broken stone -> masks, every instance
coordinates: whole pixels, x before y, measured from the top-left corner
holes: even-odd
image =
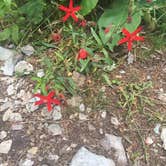
[[[84,121],[88,119],[87,116],[88,118],[88,116],[82,113],[79,113],[79,120],[80,120]]]
[[[26,75],[31,74],[29,73],[33,71],[33,66],[29,63],[25,61],[21,61],[17,63],[15,67],[15,72],[18,73],[25,74]]]
[[[61,111],[59,109],[55,108],[54,109],[52,112],[52,113],[53,120],[57,121],[55,120],[61,120],[62,116]]]
[[[104,148],[104,149],[108,151],[112,151],[112,149],[114,149],[115,155],[116,158],[119,165],[127,166],[128,165],[126,156],[124,148],[122,144],[122,138],[111,134],[105,134],[105,138],[101,140],[101,144]]]
[[[0,134],[0,140],[2,140],[7,136],[7,132],[5,131],[1,131]]]
[[[34,49],[31,45],[27,45],[21,48],[22,53],[23,53],[28,56],[32,55],[33,54],[35,50]]]
[[[105,112],[104,110],[101,114],[101,116],[104,120],[106,118],[107,114],[106,110]]]
[[[36,155],[38,150],[38,147],[32,147],[32,148],[28,150],[28,152],[29,154]]]
[[[26,160],[22,160],[19,162],[19,166],[33,166],[34,165],[34,161],[33,161],[29,159],[24,159]]]
[[[79,108],[80,112],[84,112],[85,110],[85,106],[82,102],[82,104],[80,104]]]
[[[43,69],[39,69],[37,72],[37,77],[42,78],[45,74]]]
[[[113,160],[103,157],[105,156],[95,154],[87,150],[86,148],[82,147],[81,147],[75,155],[72,160],[70,166],[115,166],[115,164]]]
[[[166,151],[166,128],[162,128],[161,135],[161,137],[160,135],[162,142],[163,140],[163,147]]]
[[[8,86],[7,91],[8,96],[10,96],[16,93],[16,91],[13,84],[12,84]]]
[[[10,116],[11,116],[12,112],[11,110],[7,110],[4,114],[2,118],[3,121],[5,121],[9,120]]]
[[[62,127],[61,129],[60,125],[56,124],[52,124],[48,126],[48,132],[54,136],[61,135],[62,135]]]
[[[5,110],[12,107],[12,103],[7,101],[7,102],[4,103],[4,104],[0,106],[0,113],[1,111],[5,111]]]
[[[30,99],[26,104],[26,108],[28,112],[33,112],[39,108],[39,106],[34,104],[36,103],[35,102],[41,99],[37,98],[39,97],[34,97]]]
[[[6,154],[10,151],[12,143],[12,140],[6,140],[8,141],[4,141],[0,143],[0,153]]]
[[[166,103],[166,93],[159,93],[158,98],[160,100],[165,103]]]
[[[153,144],[154,141],[153,140],[151,137],[147,137],[145,140],[145,142],[148,146],[149,145]]]
[[[161,124],[156,124],[155,128],[153,129],[155,133],[155,134],[159,135],[160,134],[160,130]]]
[[[111,117],[111,124],[115,125],[117,128],[120,124],[120,123],[117,118],[118,117]]]
[[[0,46],[0,61],[4,61],[4,65],[1,67],[1,71],[2,70],[4,75],[12,76],[14,72],[14,54],[11,50],[4,48]]]

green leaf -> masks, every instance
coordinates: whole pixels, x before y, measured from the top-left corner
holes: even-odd
[[[126,21],[128,14],[128,7],[127,3],[121,3],[118,1],[117,1],[114,6],[114,8],[112,8],[105,10],[105,11],[100,18],[98,22],[99,27],[100,29],[104,27],[105,28],[111,24],[116,26],[120,26],[121,25]]]
[[[132,19],[130,23],[125,23],[124,27],[129,31],[132,32],[137,29],[138,25],[139,26],[141,22],[141,11],[138,12],[137,11],[134,15],[130,16],[132,17]]]
[[[80,72],[83,72],[87,67],[90,60],[89,59],[85,60],[80,59],[82,60],[80,60],[81,66]]]
[[[107,74],[102,74],[102,76],[105,82],[110,86],[112,86],[112,84]]]
[[[102,46],[103,45],[102,42],[96,33],[93,29],[94,28],[91,28],[91,32],[96,41],[99,46]]]
[[[15,44],[16,43],[17,45],[19,38],[19,28],[15,23],[11,28],[11,37]]]
[[[112,52],[113,50],[113,49],[117,44],[121,37],[120,34],[116,33],[117,34],[113,34],[112,36],[112,40],[109,44],[108,42],[107,45]]]
[[[1,33],[0,31],[0,41],[3,41],[9,39],[11,33],[11,29],[9,28],[4,29]]]
[[[43,18],[43,12],[45,5],[44,1],[42,0],[30,0],[26,3],[19,9],[21,13],[25,14],[29,20],[31,22],[35,24],[39,23]]]
[[[88,14],[93,10],[91,9],[94,9],[98,2],[98,0],[82,0],[80,5],[81,7],[81,9],[80,14],[84,16]]]

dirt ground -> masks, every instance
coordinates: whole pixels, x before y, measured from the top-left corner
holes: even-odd
[[[166,105],[162,101],[158,100],[158,95],[161,91],[166,92],[166,54],[162,52],[156,52],[147,59],[143,61],[139,59],[133,64],[129,65],[125,63],[120,64],[110,75],[110,80],[117,80],[121,83],[111,85],[112,87],[102,85],[92,81],[89,87],[95,87],[87,94],[83,93],[81,94],[86,107],[92,108],[90,112],[86,112],[87,118],[86,120],[80,120],[78,117],[78,108],[73,108],[67,105],[62,110],[62,119],[58,122],[63,129],[63,134],[59,136],[53,136],[49,134],[46,128],[47,125],[53,123],[52,119],[48,119],[40,113],[43,108],[30,113],[26,112],[25,108],[15,108],[15,110],[22,114],[23,120],[22,124],[24,126],[22,130],[14,131],[11,128],[11,122],[2,122],[3,112],[0,111],[0,129],[8,132],[7,139],[12,139],[13,141],[11,149],[8,154],[0,154],[0,163],[8,163],[8,166],[15,166],[19,165],[20,160],[27,158],[27,152],[30,147],[38,147],[38,152],[32,156],[35,166],[44,166],[44,164],[50,166],[67,166],[70,162],[73,156],[80,147],[84,146],[94,153],[103,155],[109,158],[110,154],[102,148],[99,142],[104,137],[105,133],[110,133],[122,137],[124,146],[128,157],[129,165],[140,166],[166,166],[166,152],[162,147],[162,142],[159,135],[155,134],[153,130],[156,124],[158,123],[162,126],[166,125]],[[144,104],[141,111],[136,110],[139,104],[139,99],[135,99],[131,108],[131,116],[127,117],[127,107],[119,107],[120,95],[127,85],[134,83],[140,83],[152,81],[152,87],[144,91],[143,94],[151,99],[152,105]],[[5,81],[0,80],[0,98],[4,98],[6,95],[6,86]],[[55,161],[48,159],[49,153],[58,155],[60,157],[55,165]],[[149,136],[154,140],[154,144],[148,145],[145,143],[145,139]],[[28,83],[28,78],[20,78],[26,80],[24,85],[28,91],[33,85]],[[112,124],[111,117],[115,117],[119,120],[119,125]],[[105,119],[100,115],[104,110],[107,113]],[[111,158],[116,157],[111,154]]]

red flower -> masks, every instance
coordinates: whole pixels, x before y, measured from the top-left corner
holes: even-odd
[[[59,100],[55,98],[54,99],[55,93],[56,92],[53,91],[49,92],[50,93],[46,96],[44,96],[40,94],[35,94],[34,97],[37,97],[41,99],[37,101],[36,100],[35,105],[39,105],[46,104],[47,106],[48,111],[50,112],[52,109],[52,104],[59,105],[61,104]]]
[[[146,0],[147,3],[151,3],[153,1],[151,0]]]
[[[142,27],[137,28],[134,32],[130,33],[127,29],[123,28],[122,30],[123,34],[127,37],[122,38],[118,43],[118,44],[122,44],[126,42],[128,43],[128,50],[130,51],[132,49],[132,45],[133,41],[144,41],[144,37],[136,35],[138,34],[136,33],[139,33],[142,29]]]
[[[54,33],[51,35],[51,39],[55,42],[57,42],[61,40],[61,35],[58,33]]]
[[[112,24],[111,24],[105,28],[104,32],[105,34],[109,33],[112,26]]]
[[[87,58],[88,54],[88,52],[84,49],[83,48],[81,49],[80,50],[77,57],[78,60],[83,59],[83,60]]]
[[[70,16],[75,20],[73,21],[76,21],[77,23],[78,19],[75,14],[76,12],[80,10],[80,6],[74,7],[73,6],[73,0],[70,0],[69,5],[69,7],[68,8],[62,5],[59,6],[59,9],[65,12],[66,12],[66,15],[61,19],[65,22]]]
[[[82,20],[79,24],[79,26],[85,27],[87,23],[86,20]]]
[[[110,29],[108,26],[107,28],[105,28],[104,32],[105,34],[109,33]]]

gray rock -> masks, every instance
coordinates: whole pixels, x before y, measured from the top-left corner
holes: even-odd
[[[166,93],[159,93],[158,95],[158,99],[165,103],[166,103]]]
[[[0,140],[2,140],[7,136],[7,132],[5,131],[1,131],[0,134]]]
[[[130,51],[128,54],[127,60],[128,64],[132,64],[134,62],[135,58],[135,57]]]
[[[0,106],[0,112],[2,111],[6,111],[5,110],[12,107],[12,103],[7,101],[8,102],[6,102]]]
[[[3,115],[2,120],[4,121],[8,121],[12,113],[12,111],[10,109],[6,111]]]
[[[55,120],[61,120],[62,116],[61,112],[61,108],[58,106],[56,106],[52,112],[52,113],[53,120],[57,121]]]
[[[6,154],[10,151],[12,143],[12,140],[6,140],[8,141],[4,141],[0,143],[0,153]]]
[[[111,117],[111,124],[115,125],[117,128],[120,124],[120,123],[117,118],[118,117],[113,116],[115,117]]]
[[[29,159],[24,159],[26,160],[22,160],[19,162],[19,166],[33,166],[34,165],[34,161],[33,161]]]
[[[163,147],[166,151],[166,128],[162,128],[161,135],[161,137],[160,135],[162,142],[163,140]]]
[[[106,118],[107,114],[106,110],[105,112],[104,110],[101,114],[101,116],[104,120]]]
[[[16,92],[16,91],[13,84],[12,84],[8,86],[7,91],[8,96],[14,95]]]
[[[22,53],[23,53],[28,56],[32,55],[33,54],[35,50],[34,49],[31,45],[27,45],[21,48]]]
[[[22,117],[20,113],[11,113],[9,119],[9,121],[14,122],[22,122],[23,118],[22,120]]]
[[[156,124],[155,128],[152,130],[156,133],[155,134],[159,135],[160,134],[160,130],[161,124]]]
[[[4,61],[4,65],[1,67],[1,71],[2,70],[4,75],[12,76],[14,71],[14,54],[11,50],[4,48],[0,46],[0,61]]]
[[[43,69],[39,69],[37,72],[37,77],[42,78],[45,74]]]
[[[85,106],[82,102],[82,104],[80,104],[79,108],[80,112],[84,112],[85,110]]]
[[[56,124],[50,124],[48,127],[48,132],[54,136],[61,135],[62,135],[62,127],[61,129],[60,125]]]
[[[34,97],[30,99],[29,99],[27,103],[26,104],[26,108],[28,112],[33,112],[39,108],[39,106],[34,104],[36,103],[35,102],[39,100],[39,98],[38,97]]]
[[[123,70],[120,70],[119,72],[120,74],[124,74],[127,73]]]
[[[104,148],[105,150],[115,152],[115,156],[117,161],[119,165],[127,166],[128,165],[126,156],[124,148],[122,144],[122,138],[111,134],[105,134],[105,138],[101,140],[101,144]],[[113,150],[115,151],[112,151]]]
[[[56,155],[50,153],[47,158],[49,160],[54,160],[52,161],[57,162],[59,158],[59,157],[60,156]]]
[[[25,61],[21,61],[17,63],[15,67],[15,72],[18,73],[25,74],[26,75],[31,74],[29,73],[33,71],[33,66],[29,63]]]
[[[10,110],[7,110],[4,114],[2,120],[4,121],[8,121],[8,120],[12,122],[21,122],[22,121],[22,117],[20,113],[14,113]]]
[[[44,107],[43,109],[42,107],[41,114],[44,118],[49,120],[52,119],[52,110],[50,113],[47,108],[48,107]]]
[[[88,119],[88,116],[82,113],[79,113],[79,120],[80,120],[84,121]]]
[[[83,147],[81,148],[80,148],[73,158],[70,164],[70,166],[115,166],[115,164],[113,160],[105,158],[104,156],[98,155],[95,154],[87,150],[87,149]]]

